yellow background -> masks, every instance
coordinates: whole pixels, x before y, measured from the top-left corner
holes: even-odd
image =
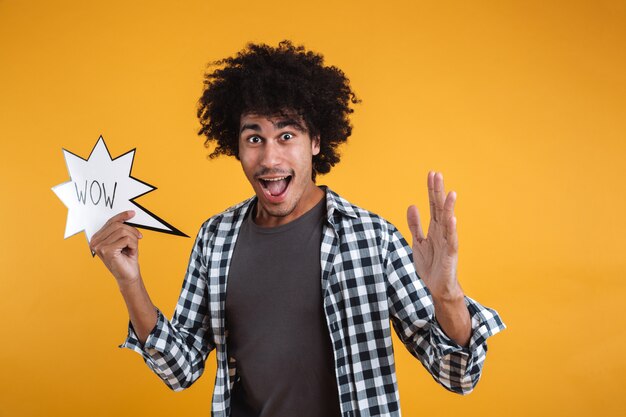
[[[137,147],[133,175],[159,188],[137,201],[192,237],[206,218],[249,196],[252,191],[235,159],[207,160],[195,115],[206,62],[240,51],[247,41],[277,42],[286,38],[323,53],[328,63],[343,68],[362,101],[353,117],[354,133],[343,150],[342,162],[320,180],[354,203],[388,218],[409,238],[404,210],[414,202],[427,218],[426,172],[431,169],[443,171],[447,189],[456,190],[460,249],[459,277],[468,295],[499,311],[509,329],[491,339],[483,377],[473,394],[464,398],[444,391],[395,338],[399,385],[403,415],[528,416],[617,416],[626,413],[624,332],[625,258],[626,4],[622,1],[488,1],[480,2],[386,1],[283,1],[89,2],[0,0],[0,100],[1,182],[0,313],[2,317],[0,399],[0,416],[208,416],[215,369],[214,353],[209,357],[205,374],[191,389],[174,394],[151,372],[136,353],[116,347],[126,336],[127,314],[116,284],[98,259],[91,259],[83,233],[63,241],[67,209],[49,188],[68,180],[61,147],[86,158],[101,133],[114,157]],[[171,318],[193,240],[146,231],[139,256],[146,285],[155,303]]]

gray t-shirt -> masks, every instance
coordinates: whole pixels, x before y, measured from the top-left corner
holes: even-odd
[[[316,206],[292,222],[277,227],[261,228],[250,219],[255,207],[250,208],[242,225],[236,244],[229,272],[226,301],[226,316],[229,356],[235,358],[237,373],[231,399],[232,417],[340,417],[340,411],[332,347],[324,314],[321,287],[320,247],[326,210],[324,197]]]

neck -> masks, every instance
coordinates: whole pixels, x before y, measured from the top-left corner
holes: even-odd
[[[283,225],[295,220],[313,208],[323,198],[325,198],[325,191],[317,186],[313,181],[311,181],[291,212],[285,215],[273,215],[262,207],[257,200],[252,218],[255,224],[261,227],[275,227]]]

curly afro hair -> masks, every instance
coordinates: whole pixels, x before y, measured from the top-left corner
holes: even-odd
[[[336,148],[346,141],[353,131],[348,116],[354,111],[349,105],[361,102],[350,88],[349,80],[339,68],[332,66],[324,66],[324,57],[320,54],[305,50],[304,46],[294,46],[289,40],[283,40],[275,48],[269,45],[248,43],[245,48],[234,56],[211,62],[208,67],[218,67],[205,74],[203,94],[199,101],[197,115],[202,126],[197,135],[206,135],[205,146],[209,147],[212,142],[216,142],[216,147],[208,157],[213,158],[223,154],[238,158],[240,115],[249,112],[267,116],[295,114],[301,117],[311,138],[320,137],[320,153],[313,157],[312,177],[314,181],[317,173],[325,174],[341,159]]]

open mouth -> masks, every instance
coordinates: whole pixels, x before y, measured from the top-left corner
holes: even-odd
[[[260,182],[264,190],[269,196],[274,197],[281,197],[287,190],[291,180],[293,176],[289,175],[287,176],[278,177],[272,178],[259,178],[259,182]]]

